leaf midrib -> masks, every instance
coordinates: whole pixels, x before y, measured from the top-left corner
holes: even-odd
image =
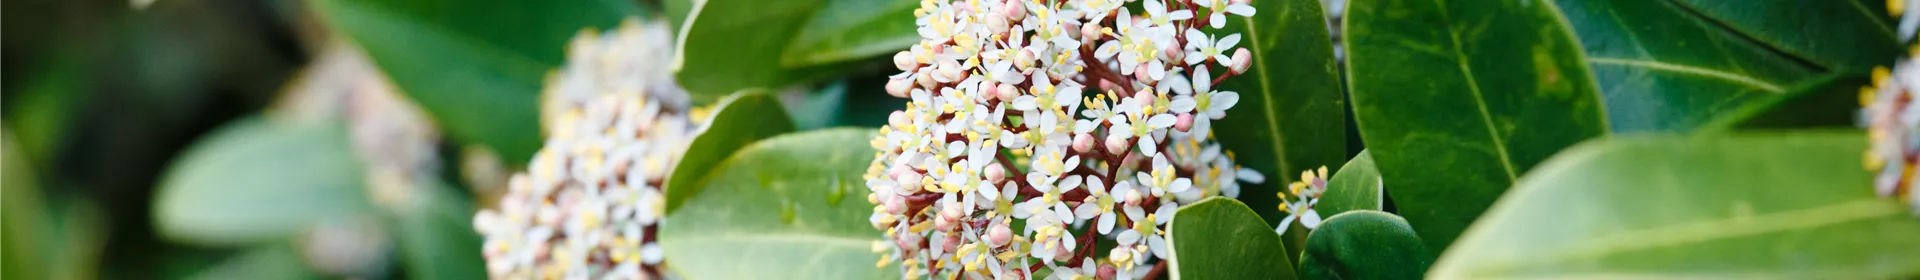
[[[1283,183],[1295,180],[1290,174],[1292,168],[1286,156],[1285,139],[1281,136],[1282,126],[1277,111],[1277,100],[1267,66],[1267,60],[1271,58],[1268,47],[1264,42],[1263,37],[1253,18],[1242,16],[1242,20],[1246,27],[1245,31],[1252,39],[1250,43],[1261,59],[1261,63],[1253,63],[1254,70],[1261,74],[1257,75],[1263,101],[1261,105],[1268,128],[1267,132],[1271,145],[1275,152],[1276,172]],[[1277,18],[1286,18],[1286,15],[1292,13],[1292,9],[1286,9]]]
[[[1469,57],[1464,53],[1458,30],[1454,28],[1455,21],[1451,16],[1445,0],[1433,0],[1442,18],[1447,24],[1447,32],[1451,41],[1453,52],[1457,58],[1456,63],[1459,67],[1474,98],[1474,102],[1489,136],[1494,143],[1493,149],[1497,152],[1508,182],[1516,181],[1517,174],[1509,152],[1492,119],[1492,114],[1486,104],[1485,98],[1472,71],[1472,67],[1468,65]]]
[[[1749,76],[1705,68],[1668,63],[1655,60],[1602,57],[1591,57],[1587,60],[1592,64],[1600,64],[1642,68],[1650,70],[1658,70],[1666,72],[1711,78],[1739,84],[1771,93],[1785,93],[1785,89],[1779,85],[1771,83]]]

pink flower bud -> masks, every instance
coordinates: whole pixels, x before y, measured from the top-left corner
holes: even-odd
[[[902,253],[909,254],[915,253],[922,248],[922,242],[924,238],[922,235],[916,232],[907,231],[896,235],[895,241]]]
[[[926,71],[918,71],[915,75],[916,80],[919,85],[923,88],[930,89],[934,89],[937,84],[934,80],[932,76],[932,71]]]
[[[964,73],[962,68],[957,61],[942,59],[936,69],[936,73],[940,75],[940,78],[944,79],[948,82],[958,82]]]
[[[1096,271],[1096,276],[1099,279],[1114,279],[1117,273],[1117,269],[1111,264],[1106,264],[1104,263],[1099,265]]]
[[[1120,134],[1109,134],[1105,140],[1105,147],[1109,153],[1116,154],[1122,154],[1127,152],[1128,144],[1131,137],[1126,137]]]
[[[897,128],[901,127],[905,127],[910,125],[910,120],[903,111],[896,110],[891,113],[888,118],[890,125]]]
[[[1153,94],[1152,89],[1142,89],[1134,93],[1135,102],[1137,102],[1136,106],[1146,106],[1150,104],[1154,98]]]
[[[914,85],[914,82],[911,77],[901,77],[903,78],[890,79],[885,86],[885,88],[888,94],[900,98],[906,98],[911,91]]]
[[[1111,90],[1117,88],[1117,85],[1109,81],[1104,79],[1100,79],[1098,85],[1100,89],[1105,90]]]
[[[948,234],[945,236],[946,240],[942,244],[942,252],[955,252],[958,246],[962,243],[960,234]]]
[[[1016,65],[1023,70],[1034,67],[1035,66],[1036,56],[1031,50],[1023,49],[1015,55],[1014,60]]]
[[[1004,11],[1007,18],[1014,21],[1018,21],[1022,19],[1026,16],[1026,11],[1022,1],[1018,0],[1008,0],[1000,10]]]
[[[1170,44],[1162,50],[1165,60],[1176,63],[1184,63],[1184,56],[1186,53],[1182,47],[1177,44]]]
[[[1093,147],[1093,140],[1091,135],[1086,133],[1079,133],[1074,136],[1072,146],[1075,151],[1083,153],[1090,151]]]
[[[1080,30],[1082,26],[1077,20],[1069,20],[1064,22],[1063,26],[1065,30]],[[1068,37],[1077,40],[1084,37],[1079,37],[1083,34],[1072,32],[1065,32]]]
[[[1008,84],[999,85],[998,93],[1001,100],[1004,101],[1010,102],[1022,94],[1017,88],[1012,85]]]
[[[889,197],[883,197],[887,212],[891,214],[902,215],[906,210],[907,206],[905,197],[897,196],[891,196]]]
[[[1137,65],[1135,70],[1133,71],[1136,80],[1143,81],[1148,81],[1152,79],[1149,72],[1149,63],[1142,63]]]
[[[893,62],[898,69],[902,71],[909,71],[913,70],[919,66],[919,63],[914,59],[912,54],[908,51],[900,51],[893,56]]]
[[[998,98],[999,90],[998,83],[990,80],[982,81],[978,88],[982,91],[981,97],[986,99],[990,101],[994,100]]]
[[[987,241],[993,247],[998,248],[1007,245],[1011,240],[1012,234],[1008,225],[1004,223],[996,223],[988,230]]]
[[[1252,59],[1250,51],[1245,48],[1238,48],[1232,56],[1233,60],[1231,69],[1234,74],[1244,74],[1249,67]]]
[[[904,185],[919,186],[922,176],[919,172],[909,169],[899,169],[894,171],[894,178],[898,184]]]
[[[984,172],[989,182],[996,184],[1000,184],[1006,180],[1006,174],[1005,167],[998,162],[989,164]]]
[[[1091,22],[1080,27],[1081,37],[1089,44],[1096,43],[1094,42],[1103,37],[1100,32],[1101,26],[1096,22]]]
[[[1144,198],[1142,192],[1136,189],[1134,190],[1129,190],[1124,196],[1124,204],[1131,206],[1140,206],[1143,202]]]
[[[1174,127],[1176,129],[1183,132],[1188,132],[1191,127],[1193,123],[1193,115],[1189,113],[1182,113],[1177,115],[1177,121]]]
[[[989,32],[993,34],[1002,34],[1007,32],[1010,27],[1010,24],[1008,19],[1004,17],[987,17],[986,21]],[[960,5],[964,7],[968,5]]]
[[[1069,261],[1073,258],[1072,254],[1074,250],[1070,250],[1066,248],[1068,243],[1062,242],[1054,245],[1055,247],[1054,249],[1056,254],[1053,259],[1060,262]]]

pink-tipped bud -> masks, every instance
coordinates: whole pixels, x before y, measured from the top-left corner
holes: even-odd
[[[1015,55],[1014,60],[1017,67],[1024,71],[1035,66],[1036,56],[1031,50],[1023,49]]]
[[[914,58],[910,51],[899,51],[893,57],[893,62],[898,69],[902,71],[911,71],[917,68],[919,64]]]
[[[999,87],[998,93],[1001,100],[1005,101],[1010,102],[1015,99],[1022,94],[1016,87],[1010,84],[1000,84]]]
[[[1163,54],[1162,56],[1167,61],[1177,64],[1184,63],[1184,57],[1186,53],[1182,47],[1178,44],[1170,44],[1162,50]]]
[[[893,172],[895,181],[902,185],[917,186],[921,184],[922,176],[919,172],[909,169],[898,169]],[[913,189],[919,189],[918,187]]]
[[[1068,243],[1062,242],[1056,244],[1054,249],[1055,253],[1054,260],[1058,262],[1070,261],[1073,257],[1074,250],[1067,249]]]
[[[994,34],[1002,34],[1007,32],[1010,27],[1010,24],[1008,19],[1004,17],[987,17],[986,22],[988,31]],[[961,6],[970,6],[968,5],[958,5]]]
[[[1074,136],[1072,146],[1075,151],[1083,153],[1090,151],[1094,147],[1093,138],[1090,134],[1084,133],[1079,133]]]
[[[957,248],[962,242],[960,234],[946,234],[945,238],[947,239],[942,244],[942,252],[955,252]]]
[[[900,127],[905,127],[910,125],[910,120],[907,116],[903,111],[896,110],[891,113],[888,118],[889,124],[890,125],[897,128]]]
[[[1137,102],[1136,106],[1145,106],[1150,105],[1154,97],[1152,89],[1142,89],[1134,93],[1135,102]]]
[[[988,230],[987,237],[987,242],[993,247],[997,248],[1005,246],[1011,242],[1012,234],[1008,225],[1004,223],[996,223]]]
[[[1096,271],[1096,276],[1099,279],[1115,279],[1117,272],[1117,268],[1113,265],[1104,263],[1099,265]]]
[[[1069,20],[1064,22],[1063,26],[1063,30],[1072,31],[1076,30],[1080,30],[1082,26],[1079,21],[1075,20]],[[1082,33],[1072,32],[1065,32],[1065,35],[1072,39],[1079,40],[1085,37],[1081,37]],[[1087,40],[1081,40],[1084,41],[1089,41]]]
[[[913,77],[901,77],[903,78],[890,79],[885,86],[885,89],[889,95],[900,98],[906,98],[911,91],[914,85]]]
[[[932,76],[934,71],[926,71],[918,71],[915,75],[916,82],[923,88],[928,89],[934,89],[938,85]]]
[[[1112,90],[1118,87],[1117,85],[1109,81],[1104,79],[1100,79],[1099,82],[1098,87],[1103,90]]]
[[[1122,154],[1128,152],[1126,151],[1130,138],[1131,137],[1126,137],[1120,134],[1109,134],[1104,141],[1107,151],[1113,154]]]
[[[1193,115],[1190,113],[1182,113],[1177,115],[1177,121],[1175,124],[1174,128],[1182,132],[1189,132],[1189,130],[1192,126],[1193,122]]]
[[[881,197],[883,199],[888,213],[898,215],[902,215],[906,211],[907,205],[905,197],[897,196]]]
[[[984,172],[988,181],[997,184],[1003,183],[1007,179],[1006,174],[1005,167],[998,162],[989,164]]]
[[[1234,74],[1244,74],[1250,66],[1252,56],[1249,50],[1245,48],[1238,48],[1232,56],[1233,61],[1230,67]]]
[[[1100,32],[1101,26],[1096,22],[1092,22],[1082,26],[1079,30],[1084,41],[1090,44],[1096,43],[1103,36]]]
[[[1149,71],[1149,67],[1150,67],[1148,63],[1142,63],[1138,65],[1134,71],[1134,78],[1139,81],[1147,81],[1152,80]]]
[[[989,101],[997,99],[999,94],[999,90],[998,83],[990,80],[982,81],[978,88],[982,91],[981,97],[985,98]]]
[[[895,240],[896,244],[903,254],[913,254],[922,248],[923,236],[916,232],[906,231],[900,234],[897,234]]]
[[[1005,12],[1007,18],[1014,21],[1018,21],[1024,18],[1027,12],[1023,4],[1023,1],[1015,0],[1008,0],[1000,10]]]
[[[1144,197],[1141,191],[1136,189],[1128,191],[1124,196],[1123,200],[1126,205],[1133,206],[1139,206],[1143,203]]]
[[[948,82],[955,82],[960,81],[964,74],[964,70],[957,61],[949,60],[941,60],[935,72],[940,75],[941,78]]]

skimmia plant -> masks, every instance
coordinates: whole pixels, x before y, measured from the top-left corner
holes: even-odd
[[[1859,99],[1862,110],[1861,116],[1863,124],[1867,127],[1871,146],[1864,156],[1865,167],[1878,173],[1874,182],[1875,193],[1882,196],[1895,198],[1911,204],[1916,215],[1920,215],[1920,192],[1914,191],[1914,185],[1920,174],[1915,172],[1916,161],[1920,159],[1920,111],[1912,106],[1920,95],[1920,73],[1920,63],[1911,59],[1920,49],[1915,49],[1896,62],[1891,70],[1884,66],[1874,68],[1871,73],[1872,84],[1861,89]],[[1907,12],[1920,10],[1920,1],[1891,0],[1887,6],[1891,14],[1900,17],[1899,26],[1902,40],[1911,40],[1916,28],[1920,28],[1920,16]]]
[[[1241,182],[1262,183],[1262,175],[1235,165],[1212,137],[1210,123],[1235,106],[1240,94],[1211,87],[1246,71],[1251,58],[1246,48],[1235,49],[1242,35],[1217,31],[1230,15],[1253,16],[1257,11],[1241,2],[1141,1],[1137,11],[1110,0],[1066,1],[964,1],[924,0],[915,11],[920,43],[892,56],[895,66],[903,72],[890,78],[886,92],[910,99],[906,110],[893,112],[871,145],[879,151],[865,177],[875,209],[869,220],[888,240],[874,243],[883,267],[897,260],[906,278],[941,275],[974,279],[1021,277],[1130,279],[1164,272],[1162,259],[1169,257],[1165,226],[1179,206],[1215,196],[1237,197]],[[1095,250],[1100,239],[1116,242],[1110,251]],[[1054,275],[1034,275],[1047,267]]]
[[[536,153],[525,174],[514,174],[497,210],[484,210],[474,217],[474,227],[487,238],[483,248],[489,274],[495,278],[648,279],[661,278],[665,258],[655,235],[665,215],[662,186],[669,172],[700,125],[700,113],[688,105],[687,95],[675,87],[662,69],[649,67],[672,56],[664,23],[647,23],[631,20],[605,35],[584,32],[573,41],[567,66],[550,76],[545,107],[556,114],[547,124],[549,137],[544,147]]]

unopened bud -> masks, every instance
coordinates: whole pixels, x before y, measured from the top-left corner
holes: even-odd
[[[978,85],[980,90],[982,90],[982,97],[987,99],[989,101],[993,101],[999,97],[999,90],[998,83],[989,80],[981,82],[982,83]]]
[[[890,79],[885,86],[885,89],[889,95],[900,98],[906,98],[911,91],[914,85],[913,77],[900,77],[902,78]]]
[[[898,215],[904,214],[907,207],[905,197],[898,196],[882,197],[885,201],[886,209],[888,213]]]
[[[1162,50],[1163,54],[1162,56],[1163,60],[1170,62],[1168,63],[1179,64],[1184,63],[1184,57],[1186,53],[1182,47],[1177,44],[1170,44]]]
[[[915,73],[915,78],[918,84],[923,88],[930,89],[934,89],[937,84],[934,80],[932,76],[934,71],[923,71],[925,70]]]
[[[1097,42],[1099,38],[1103,38],[1100,32],[1101,26],[1096,22],[1091,22],[1084,25],[1078,30],[1081,32],[1081,38],[1089,44]],[[1084,39],[1085,38],[1092,38],[1090,39]]]
[[[1192,125],[1194,120],[1192,113],[1182,113],[1177,115],[1177,121],[1175,124],[1174,128],[1182,132],[1188,132]]]
[[[897,235],[895,239],[896,245],[901,249],[902,253],[911,254],[916,252],[922,248],[921,242],[922,242],[924,238],[920,233],[907,231]]]
[[[1010,102],[1015,99],[1022,94],[1016,87],[1010,84],[1000,84],[999,87],[998,93],[1001,99],[1001,100]]]
[[[1026,16],[1026,11],[1022,1],[1016,0],[1007,0],[1001,10],[1004,11],[1007,18],[1014,21],[1018,21],[1022,19]]]
[[[1010,27],[1009,20],[1004,17],[987,17],[986,21],[988,30],[992,34],[999,34],[1006,33]]]
[[[1023,49],[1015,55],[1014,60],[1017,66],[1023,71],[1035,67],[1036,55],[1031,50]]]
[[[1083,153],[1090,151],[1093,147],[1094,143],[1091,135],[1086,133],[1080,133],[1075,135],[1073,139],[1072,146],[1075,151]]]
[[[910,120],[907,116],[903,111],[896,110],[891,113],[888,118],[888,124],[894,127],[898,128],[902,128],[910,125]]]
[[[946,234],[945,238],[947,239],[942,244],[942,252],[955,252],[957,248],[962,242],[960,234]]]
[[[1006,174],[1005,167],[998,162],[989,164],[984,172],[986,173],[986,177],[991,183],[998,184],[1004,182],[1006,179]]]
[[[1129,138],[1116,133],[1114,134],[1109,134],[1104,142],[1109,153],[1116,154],[1121,154],[1126,153],[1127,145]]]
[[[1134,71],[1135,79],[1139,81],[1151,81],[1151,76],[1149,72],[1149,63],[1142,63],[1137,65]]]
[[[1233,61],[1230,68],[1234,74],[1244,74],[1249,67],[1252,59],[1250,51],[1245,48],[1238,48],[1232,56]]]
[[[902,71],[911,71],[918,67],[919,63],[915,61],[913,55],[908,51],[899,51],[893,57],[893,62],[898,69]]]
[[[996,248],[1007,245],[1011,240],[1012,234],[1008,225],[1004,223],[996,223],[988,230],[987,237],[989,245]]]

